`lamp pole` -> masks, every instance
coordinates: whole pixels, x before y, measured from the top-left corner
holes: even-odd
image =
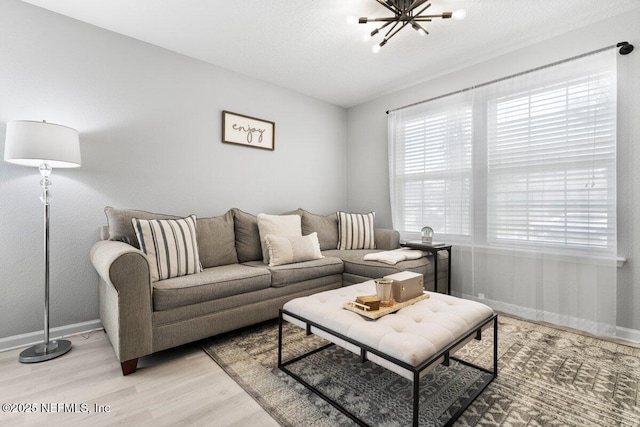
[[[50,278],[50,204],[51,198],[49,189],[52,184],[50,177],[52,169],[48,162],[43,161],[39,168],[42,179],[40,183],[42,187],[42,193],[40,199],[43,203],[44,211],[44,280],[45,288],[44,311],[44,338],[43,343],[30,347],[19,354],[19,361],[23,363],[32,363],[44,361],[55,358],[64,354],[71,349],[71,342],[67,340],[58,340],[50,341],[49,320],[49,300]]]
[[[39,168],[40,173],[43,178],[41,182],[42,190],[41,201],[43,202],[44,214],[44,256],[45,288],[44,313],[44,343],[45,351],[54,350],[56,346],[52,349],[49,337],[49,298],[50,276],[50,259],[49,255],[50,243],[50,234],[49,230],[50,216],[50,197],[49,192],[51,167],[44,161]]]

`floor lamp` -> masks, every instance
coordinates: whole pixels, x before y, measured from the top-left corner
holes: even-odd
[[[49,189],[51,185],[50,176],[52,168],[66,168],[79,167],[81,163],[78,132],[71,128],[46,122],[24,121],[7,122],[4,160],[11,163],[28,166],[38,167],[43,178],[41,182],[42,190],[41,200],[44,205],[44,277],[45,292],[44,307],[44,342],[28,348],[20,353],[19,361],[23,363],[32,363],[46,361],[60,356],[71,350],[71,343],[67,340],[49,340],[49,236],[50,196]]]

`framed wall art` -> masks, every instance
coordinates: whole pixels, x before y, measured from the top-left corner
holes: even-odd
[[[227,143],[237,144],[270,150],[274,150],[275,146],[275,123],[273,122],[252,117],[227,111],[222,111],[222,142]]]

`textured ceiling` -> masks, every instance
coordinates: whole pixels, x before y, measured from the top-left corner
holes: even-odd
[[[362,35],[376,27],[372,25],[346,24],[346,16],[385,16],[385,9],[374,0],[259,0],[225,1],[197,0],[22,0],[28,3],[246,75],[284,87],[344,107],[353,106],[387,92],[464,67],[626,11],[640,7],[640,0],[432,0],[431,13],[467,9],[466,20],[435,20],[426,26],[430,34],[423,37],[406,27],[375,55],[371,51],[372,42],[362,42]]]

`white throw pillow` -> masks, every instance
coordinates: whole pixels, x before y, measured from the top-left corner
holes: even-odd
[[[269,234],[265,236],[265,241],[269,255],[269,266],[275,266],[313,260],[323,258],[320,249],[317,233],[314,232],[308,235],[299,237],[282,237]]]
[[[337,249],[343,250],[360,249],[375,249],[374,228],[374,222],[375,212],[371,212],[367,214],[348,213],[337,211],[339,239]]]
[[[199,256],[196,235],[196,216],[192,215],[185,218],[170,220],[148,220],[132,218],[132,222],[141,250],[147,255],[150,265],[151,280],[155,281],[197,273],[202,271]]]
[[[269,254],[265,242],[265,238],[268,234],[281,237],[302,237],[301,224],[301,217],[298,215],[270,215],[261,213],[257,215],[257,220],[264,263],[269,265]]]

